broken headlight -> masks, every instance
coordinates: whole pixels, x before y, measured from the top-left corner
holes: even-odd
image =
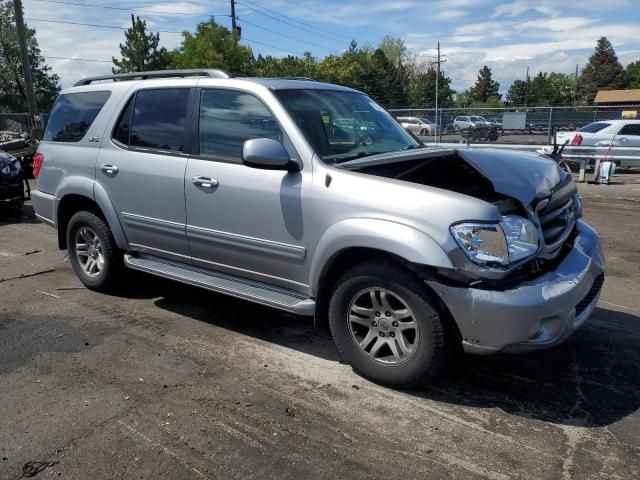
[[[467,222],[454,225],[450,227],[451,233],[458,244],[472,262],[482,265],[495,265],[504,266],[515,263],[536,253],[538,246],[538,238],[535,226],[527,219],[517,216],[504,216],[500,223],[477,223]]]

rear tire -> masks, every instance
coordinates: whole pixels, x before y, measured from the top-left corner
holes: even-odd
[[[333,338],[342,357],[350,363],[356,372],[375,382],[389,386],[402,387],[421,386],[441,371],[448,358],[443,320],[438,310],[437,303],[417,276],[399,265],[389,261],[374,261],[353,267],[340,278],[332,295],[329,310],[329,324]]]
[[[89,211],[80,211],[73,215],[69,222],[67,229],[67,244],[70,261],[75,274],[87,288],[98,291],[109,291],[114,287],[122,270],[122,253],[117,247],[112,234],[107,224],[99,217]]]

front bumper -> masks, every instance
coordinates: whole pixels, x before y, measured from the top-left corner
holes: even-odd
[[[463,338],[463,346],[466,353],[487,354],[502,352],[517,353],[547,348],[562,342],[584,323],[594,309],[598,301],[604,273],[604,263],[600,240],[595,230],[582,221],[578,221],[574,246],[556,269],[530,281],[523,282],[515,288],[502,291],[448,286],[432,281],[426,281],[439,295],[455,319]]]

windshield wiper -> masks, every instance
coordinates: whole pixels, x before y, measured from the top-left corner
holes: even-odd
[[[417,145],[409,145],[405,147],[400,150],[408,150],[420,148],[426,148],[425,146]]]

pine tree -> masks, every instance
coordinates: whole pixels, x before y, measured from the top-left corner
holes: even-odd
[[[495,98],[500,99],[501,97],[499,90],[500,84],[492,79],[492,73],[490,68],[485,65],[480,71],[474,87],[472,87],[471,92],[472,99],[477,102],[486,102],[491,98]]]
[[[628,83],[628,88],[636,89],[640,89],[640,61],[636,61],[627,65],[626,72],[627,79]]]
[[[598,41],[594,52],[590,57],[587,64],[583,70],[579,79],[578,86],[578,93],[582,104],[592,104],[599,89],[600,90],[609,90],[625,88],[627,83],[624,70],[617,57],[613,47],[606,37],[601,37]]]
[[[132,25],[125,33],[125,44],[119,44],[122,58],[120,61],[113,56],[112,60],[115,66],[112,68],[113,74],[167,69],[171,61],[170,53],[163,47],[158,50],[159,40],[159,33],[154,34],[146,32],[146,22],[131,14]]]
[[[0,0],[0,111],[19,112],[27,112],[27,106],[22,65],[15,21],[15,12],[13,2]],[[28,55],[30,60],[37,106],[39,111],[44,112],[49,110],[60,89],[58,76],[54,74],[42,55],[37,42],[35,30],[27,27],[26,31]]]

